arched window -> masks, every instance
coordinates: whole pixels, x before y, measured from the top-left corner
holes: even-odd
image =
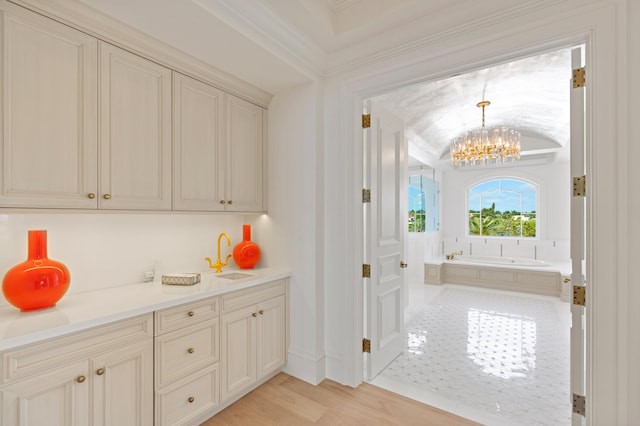
[[[535,238],[537,234],[537,222],[536,218],[537,200],[537,187],[530,183],[515,178],[499,178],[482,182],[468,189],[468,236],[487,236],[529,238]]]

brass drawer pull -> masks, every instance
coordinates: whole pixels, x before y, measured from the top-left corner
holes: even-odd
[[[228,203],[230,205],[234,204],[233,203],[232,200],[229,200]]]
[[[79,383],[83,383],[86,379],[86,377],[84,376],[80,376],[75,380]]]
[[[96,372],[97,375],[103,375],[105,373],[105,369],[103,368],[99,368]]]
[[[103,198],[107,200],[111,199],[111,195],[107,193],[108,194],[104,194]]]
[[[259,310],[259,314],[262,315],[264,314],[264,310],[260,309],[262,310]]]
[[[224,200],[220,200],[220,204],[224,204],[227,202]]]
[[[252,315],[253,317],[257,317],[257,313],[253,312],[255,313],[252,313]]]
[[[93,199],[95,198],[95,194],[93,193],[89,193],[88,196],[89,199]]]
[[[192,317],[196,314],[192,311],[189,311],[187,315],[190,317]]]
[[[191,347],[192,348],[188,348],[187,352],[191,354],[195,352],[195,349]]]
[[[189,403],[193,403],[195,400],[195,398],[193,397],[189,397],[188,400]]]

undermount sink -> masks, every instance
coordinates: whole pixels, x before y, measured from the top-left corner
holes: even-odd
[[[233,280],[241,279],[251,277],[254,275],[244,273],[232,272],[234,273],[229,273],[222,275],[217,275],[218,278]]]

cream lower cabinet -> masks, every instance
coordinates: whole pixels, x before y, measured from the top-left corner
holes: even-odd
[[[2,352],[2,368],[0,392],[0,413],[3,426],[18,426],[121,425],[153,426],[153,358],[152,315],[145,315],[44,342]]]
[[[196,419],[214,411],[219,404],[219,319],[218,298],[214,297],[200,301],[155,312],[156,324],[155,351],[155,403],[156,425],[182,425],[196,423]]]
[[[252,388],[258,383],[280,369],[285,364],[286,350],[286,281],[278,281],[258,288],[240,291],[222,296],[221,337],[221,397],[223,401],[232,399]]]

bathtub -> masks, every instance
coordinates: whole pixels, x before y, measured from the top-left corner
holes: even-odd
[[[567,262],[555,263],[533,259],[501,257],[460,255],[451,260],[444,260],[440,263],[425,263],[425,284],[456,284],[541,295],[558,297],[562,300],[568,300],[570,286],[565,280],[568,275]]]
[[[461,262],[478,264],[499,265],[515,266],[534,267],[548,267],[552,265],[552,263],[546,261],[522,258],[521,258],[486,256],[460,255],[462,256],[456,256],[449,262]]]

